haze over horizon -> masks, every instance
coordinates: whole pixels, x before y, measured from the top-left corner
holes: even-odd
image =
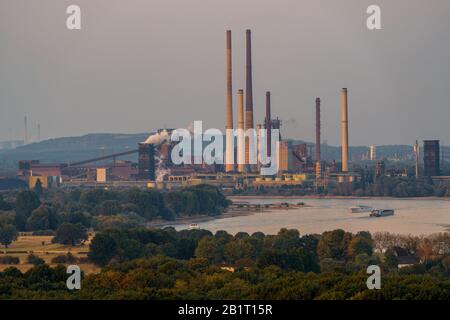
[[[349,87],[350,146],[367,145],[413,144],[416,139],[440,139],[445,144],[450,144],[450,91],[448,87],[450,80],[449,2],[412,0],[347,0],[338,2],[331,0],[240,0],[217,1],[195,0],[136,0],[122,1],[100,0],[42,1],[3,0],[0,5],[0,141],[23,138],[23,116],[28,116],[30,136],[35,134],[37,122],[41,125],[43,138],[106,132],[123,133],[146,132],[165,127],[186,127],[191,120],[204,120],[204,127],[224,128],[226,96],[225,57],[225,31],[230,28],[233,33],[233,92],[245,87],[245,29],[252,29],[255,122],[262,123],[264,115],[265,90],[272,92],[272,113],[284,122],[282,132],[285,137],[314,142],[315,97],[322,98],[322,139],[333,145],[340,145],[341,129],[340,88]],[[73,3],[82,8],[82,31],[70,31],[65,28],[66,8]],[[366,8],[371,4],[379,4],[382,10],[382,31],[369,31],[366,27]],[[235,95],[233,108],[236,126],[237,100]]]

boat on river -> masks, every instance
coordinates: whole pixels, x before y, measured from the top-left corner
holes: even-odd
[[[357,213],[372,212],[373,208],[369,206],[361,205],[357,205],[359,206],[351,207],[350,209],[352,213]]]
[[[370,215],[372,217],[382,217],[393,216],[395,212],[395,210],[391,209],[376,209],[372,211]]]

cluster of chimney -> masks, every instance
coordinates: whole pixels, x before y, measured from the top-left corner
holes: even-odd
[[[245,122],[244,119],[244,89],[238,89],[238,119],[237,123],[240,134],[237,139],[238,146],[237,158],[239,164],[237,168],[237,172],[253,172],[257,169],[249,165],[250,149],[249,137],[243,135],[243,132],[254,128],[253,101],[252,64],[251,30],[246,29],[246,75],[245,110]],[[226,142],[226,159],[225,172],[235,172],[234,150],[233,117],[232,54],[232,36],[229,29],[226,33],[226,49],[227,95],[226,118],[226,127],[227,131]],[[349,169],[348,125],[348,115],[347,88],[342,88],[342,172],[347,173]],[[321,99],[316,97],[316,163],[320,164],[321,158]],[[271,157],[271,130],[272,126],[271,113],[271,95],[268,90],[266,93],[266,110],[264,124],[264,128],[267,129],[267,155]],[[243,148],[240,147],[245,143],[245,154],[242,153]]]
[[[257,169],[252,165],[248,165],[250,162],[250,138],[242,133],[250,129],[254,129],[253,100],[252,64],[251,41],[251,30],[246,30],[246,81],[245,104],[245,114],[244,111],[244,89],[239,89],[237,93],[238,97],[238,126],[239,132],[237,141],[238,145],[238,153],[237,155],[238,163],[237,172],[253,172]],[[225,168],[226,172],[234,172],[236,168],[234,164],[234,136],[232,130],[227,129],[234,129],[233,122],[233,107],[232,102],[233,98],[232,75],[232,39],[231,32],[229,29],[226,33],[227,89],[227,101],[226,124],[227,133],[226,140],[226,163]],[[267,141],[270,149],[270,129],[271,129],[270,108],[270,92],[266,92],[266,117],[264,123],[264,127],[268,130],[267,135]],[[269,148],[268,155],[270,157],[270,150]],[[245,144],[245,148],[240,147]],[[241,150],[245,150],[243,155]]]

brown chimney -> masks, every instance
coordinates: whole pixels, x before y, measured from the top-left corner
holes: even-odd
[[[348,93],[347,88],[343,88],[342,91],[342,172],[348,172],[349,170],[349,165],[348,161],[349,157],[348,138]]]
[[[320,98],[316,98],[316,162],[320,162],[321,160],[321,100]]]
[[[271,157],[271,95],[270,91],[266,91],[266,109],[265,126],[267,134],[267,156]]]
[[[245,130],[252,129],[254,128],[253,111],[253,102],[252,79],[252,64],[251,41],[251,30],[247,29],[246,32],[246,96],[245,119]],[[246,136],[245,152],[245,156],[246,164],[249,165],[250,159],[249,161],[250,145],[250,140],[248,136]]]
[[[225,168],[226,172],[230,172],[234,171],[234,135],[232,135],[229,129],[233,129],[233,123],[232,100],[232,41],[231,32],[229,29],[226,33],[226,53],[227,93],[227,98],[226,121],[226,131],[227,129],[226,138],[226,145]]]

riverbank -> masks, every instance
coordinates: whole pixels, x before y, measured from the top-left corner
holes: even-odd
[[[224,230],[232,234],[239,232],[246,232],[251,233],[260,231],[266,234],[277,234],[281,228],[297,229],[302,234],[316,234],[331,230],[342,229],[351,232],[368,231],[372,233],[381,232],[387,232],[406,235],[428,235],[433,233],[448,232],[450,227],[450,201],[436,198],[402,199],[389,198],[328,198],[282,197],[230,197],[235,203],[246,202],[252,205],[261,205],[277,203],[289,203],[294,206],[297,202],[304,202],[306,206],[292,210],[278,209],[273,209],[261,212],[248,212],[244,215],[239,213],[228,219],[227,214],[217,217],[211,217],[206,221],[196,222],[200,228],[212,231]],[[394,216],[376,218],[370,217],[368,213],[351,213],[350,208],[359,205],[365,205],[379,209],[386,208],[395,210]],[[166,223],[166,226],[173,226],[178,230],[189,228],[189,222],[184,224],[180,222]]]
[[[219,215],[214,216],[204,215],[200,215],[177,218],[177,219],[173,221],[169,221],[160,219],[155,220],[148,224],[148,227],[152,227],[159,228],[164,227],[170,225],[187,225],[195,223],[202,223],[207,222],[213,220],[245,216],[251,215],[257,212],[266,212],[270,210],[262,209],[255,209],[249,210],[245,209],[239,210],[241,209],[235,209],[229,210]]]
[[[441,201],[450,202],[450,198],[430,197],[398,198],[390,197],[365,197],[343,196],[279,196],[254,195],[250,196],[227,196],[234,204],[225,212],[216,216],[200,215],[177,218],[176,220],[170,221],[159,219],[153,221],[147,225],[149,227],[160,228],[168,226],[185,226],[186,228],[191,224],[206,224],[210,225],[215,220],[221,220],[231,218],[238,218],[253,215],[257,213],[268,212],[275,212],[294,209],[316,207],[318,201],[359,201],[380,201],[384,202],[399,201],[406,203],[413,201],[425,201],[423,202]],[[444,231],[449,231],[450,224],[442,224]],[[255,204],[259,200],[265,200],[261,203],[261,207],[256,207]],[[239,205],[247,205],[251,206],[239,208]],[[312,200],[313,204],[308,204],[308,200]],[[290,207],[283,206],[286,202]],[[297,204],[290,201],[296,200]],[[266,203],[267,199],[270,203]],[[349,204],[348,208],[352,207]],[[303,203],[302,206],[298,204]]]
[[[217,219],[221,219],[245,216],[257,213],[270,212],[274,210],[292,210],[304,207],[308,207],[308,205],[302,202],[295,204],[283,202],[279,202],[267,203],[262,205],[239,201],[234,201],[232,205],[225,212],[220,215],[213,216],[205,215],[200,215],[177,218],[176,220],[172,221],[163,220],[161,219],[155,220],[148,224],[148,227],[154,227],[158,228],[170,225],[180,225],[206,222]]]
[[[322,199],[333,200],[421,200],[429,200],[450,201],[450,198],[446,197],[408,197],[404,198],[392,197],[387,197],[365,196],[361,197],[349,196],[328,196],[312,195],[300,196],[296,195],[288,196],[283,196],[261,195],[235,195],[231,196],[227,196],[228,199],[233,200],[240,200],[263,199],[307,199],[311,199],[318,200]]]

